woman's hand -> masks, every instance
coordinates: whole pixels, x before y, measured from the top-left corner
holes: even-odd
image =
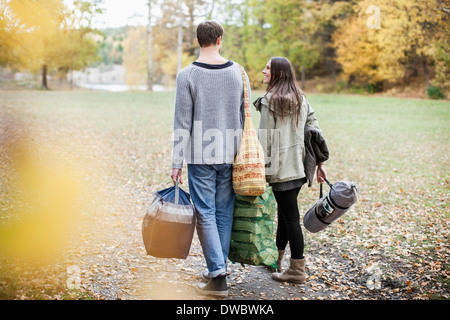
[[[319,183],[323,183],[327,177],[326,169],[325,168],[324,164],[319,164],[317,167],[317,182]]]

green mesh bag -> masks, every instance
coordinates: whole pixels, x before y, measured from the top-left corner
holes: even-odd
[[[276,210],[276,204],[271,187],[267,186],[264,194],[256,197],[236,195],[233,224],[230,247],[229,258],[233,263],[238,262],[245,264],[271,266],[275,268],[278,257],[278,253],[274,239],[274,228],[273,223]]]

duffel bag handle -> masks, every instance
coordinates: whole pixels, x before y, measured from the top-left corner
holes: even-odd
[[[323,196],[323,183],[320,183],[320,195],[319,199],[321,199]],[[324,179],[327,184],[328,184],[331,189],[333,185],[326,179]]]
[[[175,204],[178,205],[179,201],[179,185],[178,176],[176,177],[175,192]]]

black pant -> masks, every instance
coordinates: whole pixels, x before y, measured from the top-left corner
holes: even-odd
[[[285,191],[273,191],[278,207],[278,223],[276,237],[276,243],[278,250],[285,250],[288,242],[290,247],[292,259],[302,259],[304,250],[304,241],[299,219],[299,213],[297,201],[297,198],[300,191],[301,187]]]

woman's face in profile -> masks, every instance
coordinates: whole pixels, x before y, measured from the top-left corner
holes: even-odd
[[[268,85],[271,79],[271,60],[269,60],[265,68],[262,72],[264,76],[263,83]]]

